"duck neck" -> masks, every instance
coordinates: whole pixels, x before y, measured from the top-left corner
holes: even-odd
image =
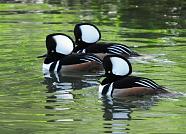
[[[121,79],[127,77],[125,76],[117,76],[113,75],[115,76],[111,75],[113,76],[108,76],[103,80],[101,84],[103,85],[114,82]]]
[[[48,53],[45,60],[45,63],[48,63],[60,60],[64,58],[65,56],[65,55],[54,52],[52,53]]]
[[[76,42],[77,46],[74,48],[74,52],[77,52],[81,50],[85,49],[91,45],[91,44],[86,43],[82,42]]]

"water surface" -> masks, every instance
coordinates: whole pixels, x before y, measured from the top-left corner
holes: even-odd
[[[54,74],[50,76],[44,76],[41,70],[43,59],[37,59],[36,56],[46,53],[45,44],[45,38],[47,34],[58,32],[66,33],[73,38],[73,29],[75,24],[81,22],[90,22],[98,26],[102,33],[102,37],[101,41],[122,43],[145,56],[130,59],[134,70],[133,75],[147,77],[168,88],[173,92],[184,94],[185,90],[186,72],[185,73],[186,61],[186,49],[185,0],[161,1],[162,0],[141,1],[128,0],[116,1],[98,1],[94,0],[73,1],[68,0],[62,1],[44,0],[31,0],[33,1],[16,0],[0,1],[0,83],[1,87],[0,94],[0,129],[2,134],[15,133],[54,134],[63,133],[67,134],[76,133],[117,133],[121,134],[128,133],[134,134],[139,133],[186,133],[186,97],[180,95],[170,96],[160,96],[134,97],[120,99],[104,98],[99,98],[97,93],[100,77],[103,72],[83,74],[78,73],[59,76]]]

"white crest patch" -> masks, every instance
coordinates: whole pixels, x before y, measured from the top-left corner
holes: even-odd
[[[116,57],[112,57],[110,58],[112,65],[112,73],[116,75],[121,75],[119,76],[127,75],[128,74],[130,70],[128,69],[130,69],[128,63],[124,60],[122,58]]]
[[[106,95],[108,96],[112,96],[113,84],[112,82],[109,87],[108,91]]]
[[[80,27],[82,35],[82,40],[87,43],[94,43],[98,41],[100,37],[100,34],[96,28],[90,25],[84,25],[80,26]]]
[[[72,52],[74,48],[74,46],[72,40],[67,37],[68,36],[62,35],[57,35],[53,36],[53,38],[56,42],[56,52],[66,55],[67,55],[71,53],[72,53]]]

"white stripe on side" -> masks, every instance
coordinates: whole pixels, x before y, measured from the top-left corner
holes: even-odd
[[[92,61],[85,59],[80,59],[81,61],[90,62]]]
[[[101,65],[102,61],[98,58],[93,56],[87,56],[87,60],[88,59],[99,62]]]
[[[152,88],[150,86],[140,82],[134,82],[137,84],[141,85],[145,87]]]
[[[54,72],[55,75],[58,82],[60,82],[59,76],[57,72]]]
[[[111,46],[112,47],[117,47],[130,51],[128,52],[133,52],[130,50],[131,49],[126,46],[122,45],[116,45],[118,44]]]
[[[125,48],[118,46],[112,46],[108,48],[109,50],[120,51],[121,53],[125,53],[129,55],[131,54],[125,50]],[[128,49],[127,48],[127,50],[128,50]],[[131,52],[131,51],[130,50],[130,52]]]
[[[148,79],[143,79],[146,81],[147,81],[157,87],[159,87],[159,85],[153,81]]]
[[[54,72],[55,71],[56,71],[56,73],[59,65],[59,60],[58,60],[55,66]]]
[[[108,48],[108,50],[117,51],[115,52],[123,53],[123,51],[115,48]]]
[[[98,62],[98,63],[102,64],[102,62],[99,58],[92,56],[86,56],[81,59],[80,60],[89,62],[94,61]]]
[[[112,96],[113,84],[112,82],[109,87],[108,92],[105,94],[108,96]]]
[[[121,51],[126,52],[126,49],[122,47],[118,46],[112,46],[109,48],[113,48]]]
[[[130,52],[132,52],[131,49],[126,46],[122,45],[116,45],[123,48],[129,51]]]
[[[121,53],[111,50],[109,50],[110,53],[117,54],[121,54]]]
[[[140,80],[141,82],[145,84],[150,86],[151,88],[156,89],[156,87],[147,81],[143,80]]]

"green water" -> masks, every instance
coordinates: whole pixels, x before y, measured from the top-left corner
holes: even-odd
[[[84,0],[75,2],[68,0],[61,1],[53,0],[13,0],[5,1],[0,1],[0,104],[0,133],[5,134],[43,134],[41,133],[49,134],[98,133],[130,134],[161,133],[186,133],[186,99],[185,95],[186,67],[186,19],[185,10],[186,2],[183,0],[149,0],[137,1],[133,0],[103,1],[92,1]],[[57,83],[56,79],[45,79],[42,72],[42,65],[43,59],[37,59],[36,56],[46,53],[45,44],[45,38],[47,34],[58,32],[63,32],[73,37],[73,28],[75,24],[80,22],[90,22],[98,26],[102,34],[102,41],[123,43],[129,46],[134,50],[144,55],[142,57],[130,59],[133,65],[134,75],[147,77],[168,88],[173,92],[179,93],[184,95],[164,96],[158,96],[139,98],[126,98],[122,100],[107,98],[99,98],[97,91],[98,89],[98,74],[68,74],[62,77],[61,83]]]

